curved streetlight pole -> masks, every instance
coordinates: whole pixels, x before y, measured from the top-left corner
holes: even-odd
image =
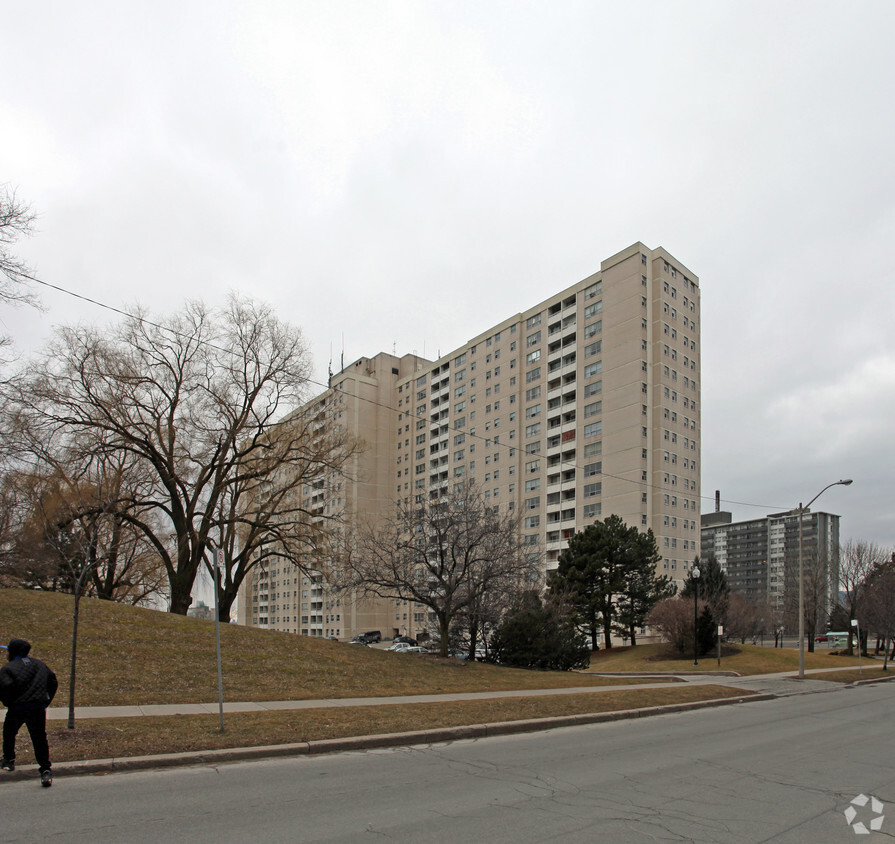
[[[827,489],[837,485],[849,485],[853,482],[851,478],[837,481],[827,485],[804,506],[800,503],[798,508],[799,524],[798,580],[799,650],[799,664],[798,679],[804,679],[804,592],[803,569],[803,516],[813,502],[817,500]]]

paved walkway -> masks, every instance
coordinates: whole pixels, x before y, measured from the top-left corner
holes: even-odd
[[[223,702],[224,713],[230,713],[415,704],[520,697],[549,696],[567,694],[596,694],[624,690],[664,688],[672,684],[682,682],[692,685],[720,685],[754,692],[784,695],[823,691],[828,691],[836,687],[822,680],[799,680],[790,672],[740,677],[723,672],[718,674],[640,675],[626,675],[631,677],[654,678],[655,682],[647,683],[544,689],[347,698],[248,702]],[[218,702],[203,703],[153,704],[122,706],[76,706],[75,719],[111,718],[151,716],[211,714],[220,712]],[[68,720],[68,707],[52,707],[47,710],[47,720]],[[815,675],[844,670],[860,671],[856,668],[806,669],[806,675]]]

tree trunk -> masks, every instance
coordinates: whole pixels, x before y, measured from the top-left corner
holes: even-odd
[[[448,617],[445,615],[439,615],[438,619],[440,636],[440,655],[443,657],[449,657],[449,629],[450,625]]]
[[[193,578],[186,577],[182,573],[178,572],[178,574],[170,579],[170,605],[169,612],[173,614],[186,615],[192,601],[191,593],[193,582]]]

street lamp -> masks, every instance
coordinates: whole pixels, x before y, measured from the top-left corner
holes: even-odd
[[[799,522],[798,580],[799,650],[799,664],[798,679],[804,679],[804,592],[803,569],[803,516],[813,502],[817,500],[825,491],[833,486],[840,485],[846,486],[852,484],[852,479],[844,479],[827,485],[804,506],[800,503],[798,508]]]
[[[691,575],[694,587],[694,666],[698,666],[698,583],[700,575],[700,571],[698,565],[694,565],[691,570]]]

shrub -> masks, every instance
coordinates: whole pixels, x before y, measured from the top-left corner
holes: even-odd
[[[490,659],[505,666],[546,670],[568,670],[588,667],[590,663],[590,649],[586,637],[577,631],[572,623],[559,612],[558,608],[549,603],[545,604],[536,592],[526,592],[517,600],[492,638]]]

